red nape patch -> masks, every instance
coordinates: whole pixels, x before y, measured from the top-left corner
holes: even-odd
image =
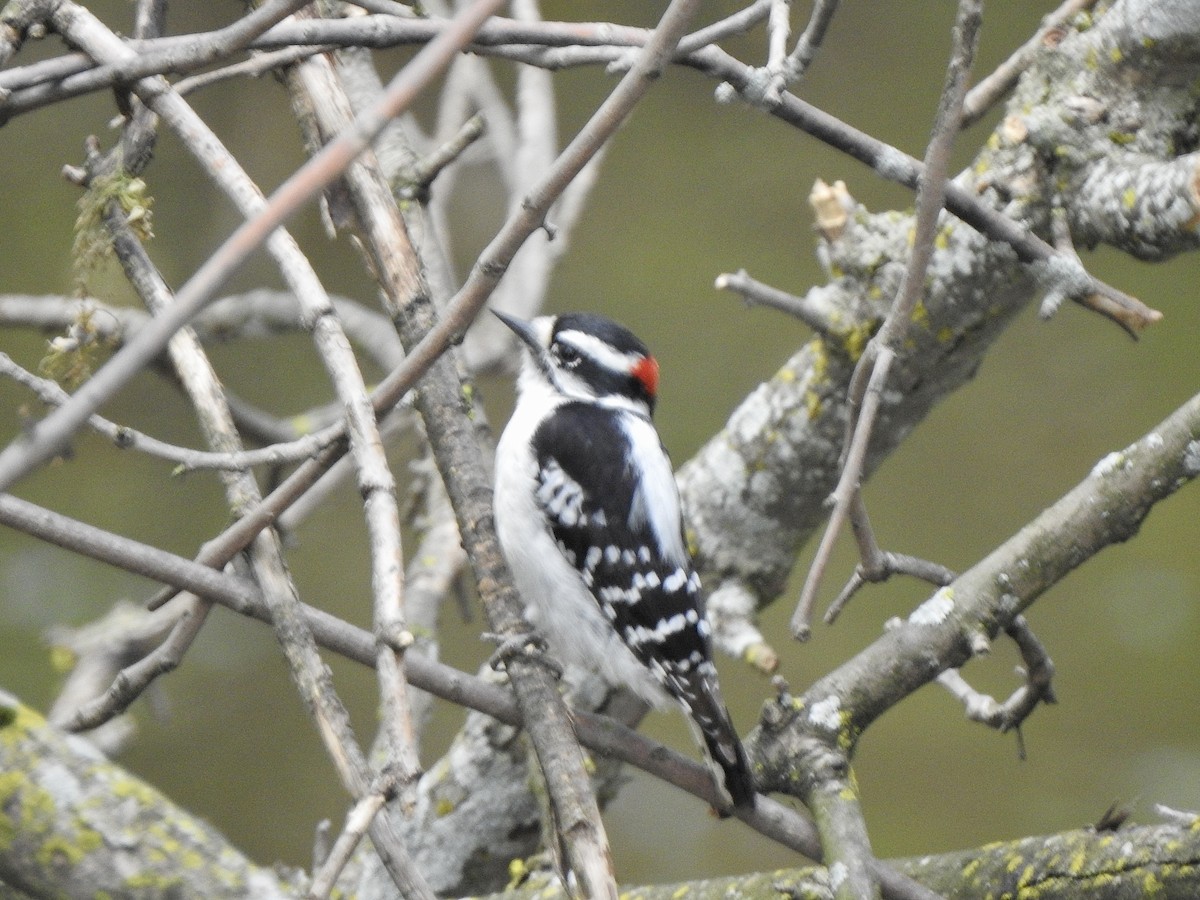
[[[643,386],[650,397],[656,397],[657,393],[659,377],[659,366],[655,358],[651,356],[646,356],[633,365],[631,373]]]

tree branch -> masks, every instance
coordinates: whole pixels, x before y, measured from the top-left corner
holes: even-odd
[[[72,402],[64,405],[0,452],[0,491],[6,488],[61,449],[86,418],[161,352],[172,334],[208,302],[224,280],[261,243],[269,240],[280,224],[300,206],[333,181],[385,125],[394,117],[470,38],[492,7],[474,4],[399,72],[378,104],[356,117],[355,127],[343,133],[283,184],[255,216],[237,229],[177,293],[170,311],[155,320],[73,395]],[[136,87],[153,109],[159,97],[172,97],[162,80],[142,80]],[[111,52],[127,55],[124,47]]]
[[[118,766],[99,759],[87,743],[61,733],[12,696],[0,691],[0,769],[7,773],[0,785],[0,826],[15,820],[23,823],[0,855],[0,889],[36,896],[92,897],[100,890],[117,897],[127,892],[130,878],[171,886],[173,891],[220,900],[294,900],[304,893],[303,875],[253,865],[202,819],[197,819]],[[1185,900],[1194,896],[1200,834],[1190,820],[1163,825],[1124,828],[1118,834],[1085,830],[990,845],[984,848],[890,863],[908,879],[917,878],[946,896],[990,890],[1011,892],[1036,890],[1046,900],[1120,900],[1152,883],[1163,900]],[[832,897],[827,870],[808,868],[715,879],[686,886],[688,896]],[[624,889],[623,897],[663,900],[680,896],[683,884]],[[564,896],[553,885],[538,884],[494,896],[509,899]],[[117,805],[107,801],[116,792],[126,799]],[[44,861],[48,856],[56,861],[51,874]],[[103,836],[124,835],[119,843]]]
[[[1152,507],[1200,475],[1200,398],[1198,394],[1136,443],[1099,461],[1087,478],[991,554],[937,592],[871,646],[817,682],[795,703],[780,707],[747,742],[754,757],[763,763],[763,781],[768,788],[792,791],[799,762],[819,754],[827,765],[847,765],[849,753],[870,722],[921,686],[987,652],[991,640],[1049,588],[1104,548],[1131,538]]]

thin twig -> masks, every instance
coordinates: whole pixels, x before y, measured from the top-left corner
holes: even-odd
[[[348,814],[342,831],[320,866],[314,873],[307,895],[308,900],[321,900],[329,896],[339,876],[374,819],[387,801],[387,792],[376,789],[358,800]]]
[[[976,84],[966,95],[963,102],[960,127],[964,129],[975,123],[1014,86],[1021,73],[1029,66],[1036,54],[1043,51],[1052,39],[1053,34],[1064,27],[1074,15],[1095,5],[1096,0],[1066,0],[1058,8],[1044,17],[1038,29],[1032,37],[991,73]]]
[[[111,679],[106,690],[83,705],[77,706],[71,716],[58,723],[65,730],[75,732],[91,731],[123,712],[159,677],[176,669],[195,640],[204,624],[212,603],[188,593],[177,598],[177,609],[172,611],[173,626],[165,639],[135,662],[120,669]]]
[[[355,126],[329,144],[278,188],[259,214],[239,227],[177,293],[171,310],[156,318],[74,394],[68,403],[28,430],[0,453],[0,490],[6,489],[63,448],[70,437],[94,411],[159,354],[173,333],[210,300],[220,285],[286,218],[333,181],[393,117],[414,100],[419,92],[466,43],[501,0],[488,0],[473,4],[399,72],[379,102],[356,117]],[[148,89],[153,96],[165,89],[157,83]]]
[[[1020,672],[1024,677],[1024,684],[1013,692],[1004,702],[998,702],[992,697],[975,690],[961,674],[960,669],[950,669],[940,674],[937,681],[963,704],[967,718],[993,728],[1002,733],[1018,729],[1040,704],[1057,702],[1052,682],[1056,669],[1044,646],[1034,633],[1023,616],[1016,616],[1005,628],[1006,633],[1019,648],[1024,666]],[[986,652],[981,645],[976,655]]]
[[[726,17],[685,36],[678,44],[678,54],[687,54],[704,47],[747,32],[769,16],[773,0],[756,0],[748,6]]]
[[[411,185],[402,186],[397,194],[403,199],[414,199],[427,193],[432,183],[442,171],[456,161],[467,149],[484,135],[486,130],[485,119],[477,114],[470,117],[449,140],[440,145],[434,152],[419,160],[413,174],[413,181]]]
[[[86,424],[121,449],[135,450],[177,465],[181,471],[209,469],[240,470],[262,465],[285,465],[307,459],[344,435],[344,425],[338,424],[291,441],[257,449],[226,452],[196,450],[168,443],[128,426],[117,424],[97,414],[92,414]],[[0,351],[0,373],[34,392],[40,401],[50,406],[58,406],[68,401],[71,396],[52,380],[35,375],[17,364],[6,354]]]
[[[878,552],[875,556],[861,560],[851,577],[836,598],[827,607],[824,617],[825,624],[833,624],[854,594],[866,584],[879,583],[897,574],[905,574],[938,586],[945,586],[954,580],[956,573],[938,563],[899,553],[881,550],[872,542]],[[856,533],[866,519],[865,510],[856,511],[851,520]],[[863,505],[861,491],[856,500],[856,505]],[[860,553],[864,551],[860,541]]]
[[[249,581],[59,514],[10,495],[0,494],[0,523],[85,556],[188,590],[241,614],[270,625],[270,611],[259,590]],[[579,739],[585,746],[627,762],[694,795],[710,806],[719,802],[708,768],[609,718],[578,709],[572,713]],[[512,692],[430,659],[413,655],[407,662],[410,682],[436,696],[486,714],[504,723],[521,727],[522,718]],[[791,808],[762,795],[753,810],[734,810],[734,814],[760,833],[813,859],[820,858],[820,843],[812,824]],[[376,639],[370,632],[350,624],[316,607],[300,604],[304,616],[318,643],[331,651],[370,668],[376,661]],[[898,891],[915,884],[883,863],[876,863],[875,870],[886,887],[893,879]],[[891,893],[887,895],[929,897],[928,892],[915,885],[916,893]]]
[[[939,215],[943,207],[950,154],[958,128],[961,106],[977,42],[982,16],[982,0],[960,0],[946,79],[927,150],[918,192],[915,231],[911,255],[897,296],[881,328],[870,341],[852,376],[842,476],[833,495],[835,506],[804,585],[791,622],[792,634],[805,640],[811,632],[811,615],[817,591],[839,530],[849,515],[862,478],[869,440],[878,407],[877,401],[868,409],[862,393],[879,398],[886,383],[886,373],[912,319],[912,311],[922,295],[926,269],[932,256]],[[857,413],[862,402],[862,414]]]
[[[224,81],[241,77],[257,78],[266,73],[287,67],[312,56],[336,49],[331,45],[316,45],[312,46],[291,47],[273,51],[257,53],[249,59],[177,81],[174,85],[175,91],[183,96]]]
[[[801,79],[811,65],[823,41],[828,28],[837,9],[838,4],[837,0],[815,0],[809,22],[788,59],[786,68],[790,84]]]
[[[786,70],[787,56],[787,46],[790,36],[790,0],[772,0],[771,9],[767,22],[768,48],[767,62],[765,71],[769,80],[764,92],[769,98],[777,99],[788,83]]]
[[[739,294],[748,306],[761,305],[775,309],[794,317],[820,334],[837,337],[840,330],[832,317],[833,309],[822,305],[813,293],[800,297],[775,288],[755,279],[743,269],[733,273],[722,273],[715,278],[714,287],[719,290],[727,290]]]

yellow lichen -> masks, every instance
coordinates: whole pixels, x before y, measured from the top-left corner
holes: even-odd
[[[852,362],[856,362],[861,356],[866,346],[877,329],[878,323],[874,321],[868,321],[844,331],[842,339],[842,348],[846,355]]]
[[[820,397],[816,391],[810,389],[805,392],[804,398],[806,413],[809,421],[815,420],[822,413],[822,402]]]
[[[177,876],[163,875],[153,871],[140,871],[125,879],[125,885],[131,893],[137,893],[142,895],[167,896],[180,889],[181,879]]]
[[[60,645],[55,645],[50,648],[50,662],[53,670],[59,674],[66,674],[73,670],[77,660],[77,656],[70,648]]]
[[[521,885],[529,876],[530,870],[525,860],[519,858],[511,859],[508,865],[509,882],[508,887],[511,890]]]
[[[159,797],[155,791],[143,782],[131,777],[118,777],[111,782],[110,789],[113,796],[120,798],[130,798],[136,800],[141,806],[155,806],[159,801]]]
[[[149,241],[153,236],[151,225],[151,209],[153,200],[143,180],[122,172],[109,176],[103,176],[93,179],[87,190],[78,202],[79,213],[75,225],[75,238],[72,252],[77,279],[82,285],[88,273],[112,253],[112,243],[103,223],[110,202],[115,202],[124,215],[126,223],[142,241]]]
[[[46,354],[39,362],[39,372],[59,384],[68,391],[73,391],[90,376],[102,352],[111,348],[113,340],[101,334],[94,321],[95,309],[91,304],[83,304],[64,334],[55,337],[48,341]]]
[[[49,837],[36,852],[35,857],[40,864],[48,868],[65,863],[73,866],[78,864],[90,853],[98,849],[103,843],[101,835],[93,829],[82,828],[71,836],[56,834]]]
[[[17,772],[0,773],[0,849],[5,849],[9,847],[18,832],[18,823],[9,817],[5,811],[9,808],[10,799],[20,790],[27,778],[22,774]]]

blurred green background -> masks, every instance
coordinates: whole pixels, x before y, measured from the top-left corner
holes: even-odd
[[[1105,552],[1037,602],[1028,617],[1057,663],[1059,705],[1039,710],[1024,731],[1029,758],[1019,761],[1014,739],[966,722],[958,705],[935,687],[923,691],[875,724],[861,743],[856,768],[877,853],[885,857],[932,852],[1090,824],[1115,800],[1133,801],[1140,819],[1151,819],[1150,803],[1200,808],[1200,663],[1195,652],[1200,584],[1195,487],[1153,511],[1136,540]],[[912,196],[814,141],[744,106],[715,104],[712,83],[691,71],[670,71],[619,134],[551,292],[552,309],[595,309],[623,319],[656,349],[665,373],[658,425],[677,463],[687,459],[808,335],[797,323],[712,290],[715,275],[740,268],[796,294],[820,282],[806,197],[815,178],[840,179],[872,210],[908,209]],[[867,495],[880,538],[888,547],[966,569],[1076,483],[1100,457],[1137,439],[1197,389],[1197,258],[1150,266],[1104,251],[1085,257],[1092,272],[1164,311],[1166,319],[1135,344],[1113,326],[1070,305],[1047,324],[1028,311],[996,346],[975,381],[937,409],[869,484]],[[348,806],[265,628],[218,611],[182,668],[157,686],[158,715],[139,703],[140,734],[122,763],[219,827],[257,860],[308,866],[314,823],[326,816],[339,825]],[[942,81],[954,4],[882,0],[843,5],[801,96],[915,156],[921,156]],[[62,165],[79,163],[87,134],[111,142],[112,97],[97,95],[14,119],[0,130],[0,293],[70,293],[70,250],[78,191],[59,177]],[[227,521],[222,494],[211,475],[171,478],[169,468],[84,436],[74,457],[20,483],[18,495],[187,556]],[[42,635],[55,623],[83,624],[121,598],[144,599],[152,584],[0,529],[0,686],[45,709],[58,688]],[[660,881],[789,865],[797,859],[734,822],[717,822],[700,803],[637,774],[605,816],[623,881]],[[155,201],[154,258],[171,284],[181,285],[238,221],[169,132],[164,132],[147,179]],[[299,530],[291,561],[304,598],[363,625],[368,623],[369,578],[358,499],[350,488]],[[303,160],[284,90],[269,78],[203,90],[192,102],[267,191]],[[834,628],[819,627],[809,645],[794,645],[785,630],[794,593],[768,610],[763,627],[782,655],[782,672],[796,691],[874,639],[889,616],[906,614],[929,590],[898,582],[864,592]],[[214,350],[222,379],[245,396],[286,414],[331,396],[306,339]],[[107,407],[107,415],[171,441],[200,444],[189,413],[169,387],[144,376]],[[330,244],[311,208],[292,227],[330,289],[373,304],[373,291],[346,242]],[[1053,3],[1010,0],[987,9],[977,72],[987,72],[1027,38]],[[616,82],[598,69],[558,73],[564,142]],[[723,682],[739,728],[750,729],[769,686],[733,660],[721,660]],[[546,2],[545,16],[652,24],[662,4]],[[457,253],[465,266],[497,227],[495,196],[463,199]],[[374,675],[333,659],[334,672],[364,741],[374,728]],[[489,650],[477,637],[481,622],[459,623],[449,613],[442,656],[452,664],[474,668]],[[1004,696],[1017,685],[1015,653],[1000,643],[990,659],[966,670],[975,684]],[[171,31],[204,29],[241,11],[240,3],[172,7]],[[44,351],[44,336],[0,333],[0,348],[32,368]],[[0,439],[15,435],[27,394],[0,383]],[[680,716],[654,715],[645,729],[682,750],[693,747]],[[511,385],[486,379],[480,385],[495,425],[508,414]],[[228,287],[279,286],[271,265],[259,256]],[[461,716],[442,708],[423,760],[432,764]],[[116,1],[89,4],[112,27],[128,32],[132,7]],[[996,115],[960,137],[956,162],[965,166],[996,120]],[[118,276],[94,278],[92,291],[117,303],[129,297]],[[844,545],[826,587],[826,603],[854,562]],[[761,33],[735,45],[742,58],[761,60]],[[59,51],[50,41],[22,52],[17,64]],[[705,21],[731,11],[734,3],[704,3]],[[796,588],[812,548],[798,560]],[[382,55],[394,67],[406,53]]]

